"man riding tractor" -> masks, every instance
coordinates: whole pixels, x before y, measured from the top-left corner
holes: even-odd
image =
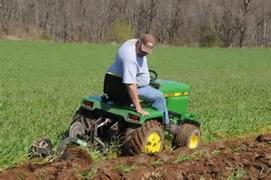
[[[138,39],[134,39],[128,40],[122,44],[118,51],[116,56],[115,61],[110,67],[107,72],[105,76],[104,87],[104,92],[108,95],[109,99],[118,102],[123,103],[127,103],[131,102],[135,107],[136,112],[140,113],[141,115],[148,116],[149,112],[145,111],[140,104],[140,99],[147,101],[152,103],[152,107],[163,113],[163,122],[165,129],[172,133],[176,133],[179,127],[174,124],[170,122],[165,98],[163,93],[159,90],[149,85],[150,79],[149,70],[147,62],[147,55],[151,53],[155,45],[156,41],[153,35],[149,34],[144,34]]]
[[[69,139],[63,142],[64,146],[71,141],[80,144],[80,140],[85,140],[89,146],[100,149],[105,152],[112,142],[119,142],[123,149],[130,154],[147,153],[157,153],[162,151],[164,142],[164,129],[168,131],[173,137],[172,144],[174,148],[185,146],[192,149],[198,147],[201,133],[199,128],[200,124],[194,120],[194,115],[188,111],[190,86],[186,84],[167,80],[157,80],[157,73],[148,69],[147,59],[147,55],[152,52],[156,42],[152,34],[144,34],[138,39],[132,39],[127,41],[122,44],[117,53],[114,64],[109,67],[104,79],[104,95],[100,96],[88,96],[84,97],[72,120],[69,131]]]

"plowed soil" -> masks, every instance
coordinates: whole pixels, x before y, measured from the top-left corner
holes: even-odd
[[[230,178],[253,179],[271,179],[271,134],[266,134],[253,138],[239,139],[222,141],[202,146],[196,150],[189,150],[185,148],[181,148],[170,152],[164,152],[154,155],[139,155],[131,157],[121,157],[116,159],[93,162],[87,152],[78,148],[74,148],[67,149],[62,158],[54,162],[46,164],[26,164],[8,169],[0,174],[0,179],[63,179],[152,179],[225,179]]]

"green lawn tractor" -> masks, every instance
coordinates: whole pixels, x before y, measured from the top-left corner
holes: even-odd
[[[123,152],[132,155],[140,153],[157,153],[163,151],[165,131],[162,121],[163,114],[152,107],[149,102],[142,101],[140,102],[145,111],[149,112],[149,116],[142,116],[136,112],[134,107],[127,105],[122,105],[107,101],[104,96],[88,96],[83,98],[80,105],[75,114],[70,125],[69,134],[69,138],[77,138],[85,142],[92,147],[99,148],[105,153],[109,146],[113,142],[117,142],[121,144]],[[165,96],[168,110],[171,122],[179,126],[179,131],[175,134],[171,135],[173,148],[186,147],[193,149],[198,147],[200,143],[200,138],[201,134],[200,129],[200,123],[194,120],[194,115],[188,112],[188,108],[190,89],[189,85],[172,81],[164,80],[157,80],[157,75],[155,71],[150,71],[151,85],[159,89]]]

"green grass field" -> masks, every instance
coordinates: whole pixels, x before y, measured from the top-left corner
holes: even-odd
[[[25,154],[32,143],[39,138],[46,137],[52,139],[54,144],[58,143],[61,135],[68,127],[71,119],[82,97],[89,95],[98,95],[102,94],[103,77],[107,68],[113,61],[118,45],[69,44],[38,42],[14,41],[0,41],[0,167],[4,168],[25,159]],[[218,48],[210,49],[165,47],[159,47],[149,58],[149,66],[158,72],[160,79],[174,80],[190,84],[192,88],[190,110],[196,113],[202,125],[204,143],[224,138],[271,131],[271,49],[222,49]]]

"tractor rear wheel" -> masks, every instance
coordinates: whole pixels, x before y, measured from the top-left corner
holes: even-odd
[[[172,144],[174,145],[172,146],[176,148],[181,147],[188,147],[189,149],[193,149],[197,148],[200,144],[200,139],[201,133],[199,127],[198,127],[195,125],[186,123],[181,125],[179,131],[178,129],[178,133],[174,136]]]
[[[125,149],[125,153],[127,153],[131,155],[135,155],[143,152],[144,153],[157,153],[162,151],[164,142],[164,133],[160,123],[158,121],[154,120],[150,120],[141,125],[141,126],[134,129],[129,129],[127,130],[125,139],[126,139],[124,146]]]

